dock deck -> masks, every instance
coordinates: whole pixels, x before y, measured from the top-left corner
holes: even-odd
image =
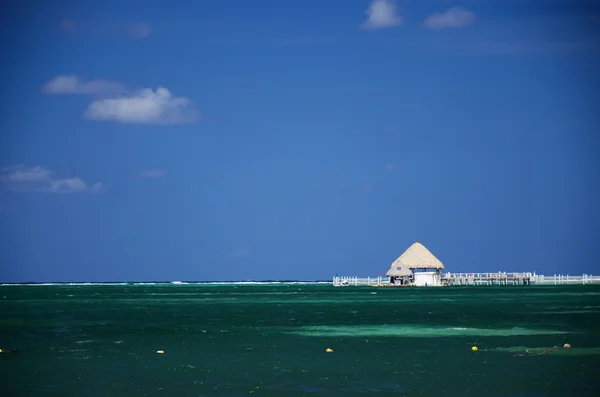
[[[554,285],[577,284],[600,284],[600,276],[586,275],[579,276],[559,275],[545,276],[530,272],[518,272],[478,273],[449,273],[442,274],[442,284],[449,286],[490,286],[511,285],[515,286],[522,285]],[[337,287],[342,286],[402,286],[395,284],[389,284],[389,278],[385,276],[373,277],[343,277],[337,276],[333,278],[333,286]]]
[[[512,273],[501,272],[499,273],[447,273],[442,276],[442,283],[449,285],[518,285],[530,285],[534,276],[532,273],[510,272]]]

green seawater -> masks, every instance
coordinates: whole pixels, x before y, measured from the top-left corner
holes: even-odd
[[[327,285],[166,285],[98,285],[0,286],[0,302],[0,366],[2,396],[344,396],[375,395],[382,396],[600,396],[600,286],[571,286],[410,288],[334,287]],[[572,350],[561,349],[564,343],[571,344]],[[539,355],[553,346],[560,348]]]

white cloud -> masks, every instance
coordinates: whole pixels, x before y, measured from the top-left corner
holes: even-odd
[[[39,166],[35,166],[15,165],[17,166],[6,167],[0,170],[0,179],[7,189],[17,191],[25,191],[55,193],[73,193],[84,192],[99,193],[105,190],[104,185],[99,182],[89,186],[85,181],[78,177],[62,178],[58,178],[54,176],[54,172],[43,167]]]
[[[426,18],[424,22],[425,27],[432,29],[457,28],[466,26],[472,24],[475,20],[476,17],[474,13],[461,7],[456,6],[451,8],[444,12],[434,14]]]
[[[136,23],[138,24],[131,25],[128,30],[130,35],[135,38],[144,38],[149,36],[151,32],[151,29],[149,24],[145,23]]]
[[[403,21],[401,16],[399,15],[397,5],[395,0],[373,0],[366,11],[367,16],[367,20],[361,24],[361,28],[366,29],[375,29],[388,28],[402,25]]]
[[[197,121],[199,117],[199,113],[187,98],[179,97],[175,97],[165,88],[160,87],[155,91],[152,89],[144,89],[135,93],[115,98],[101,99],[92,102],[86,111],[83,117],[93,120],[118,121],[124,123],[147,124],[182,124],[191,123]]]
[[[106,80],[98,80],[84,81],[76,76],[58,76],[43,86],[42,91],[48,94],[86,94],[99,96],[87,108],[84,117],[91,120],[100,120],[136,124],[183,124],[195,122],[200,118],[200,113],[188,98],[180,97],[175,97],[167,88],[160,87],[155,90],[150,88],[138,89],[128,89],[122,83]]]
[[[139,173],[138,177],[145,179],[156,179],[166,177],[167,174],[165,170],[155,169],[149,169],[143,171]]]
[[[84,94],[91,95],[114,94],[125,90],[125,87],[120,83],[108,80],[98,80],[84,81],[76,76],[64,75],[66,76],[58,76],[43,86],[42,91],[48,94]]]

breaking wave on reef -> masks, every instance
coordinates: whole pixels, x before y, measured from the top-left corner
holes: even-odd
[[[516,354],[534,355],[539,354],[546,354],[566,356],[583,356],[600,355],[600,347],[585,347],[565,349],[560,346],[554,347],[538,347],[516,346],[512,346],[508,347],[499,347],[479,350],[485,352],[494,352]]]
[[[306,336],[329,337],[362,337],[366,336],[377,337],[396,337],[419,338],[452,337],[475,336],[507,336],[540,335],[565,334],[570,332],[555,330],[524,328],[519,327],[495,329],[458,327],[438,326],[440,327],[417,325],[368,325],[346,326],[304,326],[288,332],[294,334]]]

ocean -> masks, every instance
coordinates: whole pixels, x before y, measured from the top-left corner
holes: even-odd
[[[0,367],[2,396],[266,396],[508,396],[600,396],[600,285],[415,288],[333,287],[327,284],[273,284],[227,284],[51,285],[0,285]],[[573,348],[563,349],[566,342]]]

